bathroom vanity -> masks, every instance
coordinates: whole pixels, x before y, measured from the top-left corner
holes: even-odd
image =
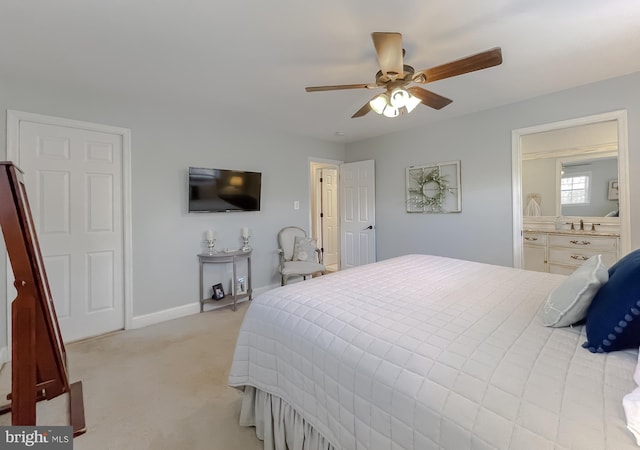
[[[599,230],[591,224],[583,225],[584,230],[580,230],[578,226],[574,226],[574,230],[565,230],[549,229],[540,223],[529,222],[525,220],[523,236],[524,269],[569,275],[585,261],[596,254],[601,254],[603,263],[609,268],[620,258],[619,232],[613,227],[609,227]]]

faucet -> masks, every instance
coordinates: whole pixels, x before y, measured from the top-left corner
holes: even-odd
[[[580,230],[583,231],[584,231],[584,224],[583,219],[580,219]]]

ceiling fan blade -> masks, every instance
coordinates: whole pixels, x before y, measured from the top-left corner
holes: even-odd
[[[370,103],[368,101],[366,104],[355,113],[353,114],[351,118],[356,118],[361,117],[365,115],[370,111],[371,111]]]
[[[318,86],[306,87],[304,91],[308,92],[326,91],[337,90],[355,89],[364,88],[368,88],[372,87],[368,84],[353,84],[349,85],[340,85],[322,86]]]
[[[392,78],[396,76],[402,77],[404,73],[403,68],[403,58],[402,37],[400,33],[386,32],[373,32],[372,37],[378,60],[382,73]]]
[[[406,89],[413,95],[421,100],[423,104],[432,108],[439,110],[446,106],[452,102],[452,100],[430,91],[420,87],[413,86]]]
[[[486,51],[466,57],[438,66],[416,72],[413,78],[413,82],[423,83],[427,83],[491,67],[498,65],[502,63],[502,57],[501,48],[497,47]]]

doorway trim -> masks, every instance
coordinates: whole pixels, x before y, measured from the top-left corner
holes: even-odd
[[[523,268],[522,253],[523,206],[522,199],[522,164],[521,137],[525,135],[608,121],[617,121],[618,146],[618,167],[620,202],[620,255],[625,255],[630,251],[631,233],[631,224],[629,202],[629,191],[628,138],[627,110],[619,110],[530,127],[512,130],[512,192],[513,214],[513,266],[517,268]]]
[[[133,292],[132,281],[133,277],[132,256],[132,203],[131,180],[131,129],[88,122],[15,110],[7,110],[7,159],[14,162],[19,166],[18,160],[20,139],[20,121],[26,121],[49,125],[80,129],[117,135],[121,136],[122,142],[122,174],[123,260],[124,314],[124,329],[132,328],[133,310]],[[11,301],[11,290],[7,283],[6,301],[7,305],[7,333],[8,355],[11,355],[11,340],[9,323],[11,319],[10,309]],[[10,274],[11,267],[7,256],[7,270],[5,275],[7,282]]]
[[[309,230],[312,235],[316,225],[314,218],[318,211],[318,203],[320,196],[316,183],[315,170],[322,168],[335,168],[338,173],[338,177],[340,177],[340,167],[345,161],[326,159],[313,157],[309,157],[308,185],[309,199]],[[340,214],[340,192],[338,188],[336,192],[337,200],[337,209],[338,217]],[[338,240],[336,248],[340,251],[340,233],[337,233],[337,240]],[[340,256],[337,263],[339,271],[340,269]]]

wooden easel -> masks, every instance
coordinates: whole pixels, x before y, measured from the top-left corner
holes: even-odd
[[[0,409],[0,413],[11,412],[12,425],[36,426],[36,402],[45,399],[49,400],[64,393],[69,393],[70,422],[73,427],[74,437],[86,431],[81,381],[69,385],[65,347],[62,338],[27,197],[22,171],[10,162],[0,162],[0,221],[7,251],[13,270],[17,295],[12,304],[12,391],[7,397],[12,403]]]

